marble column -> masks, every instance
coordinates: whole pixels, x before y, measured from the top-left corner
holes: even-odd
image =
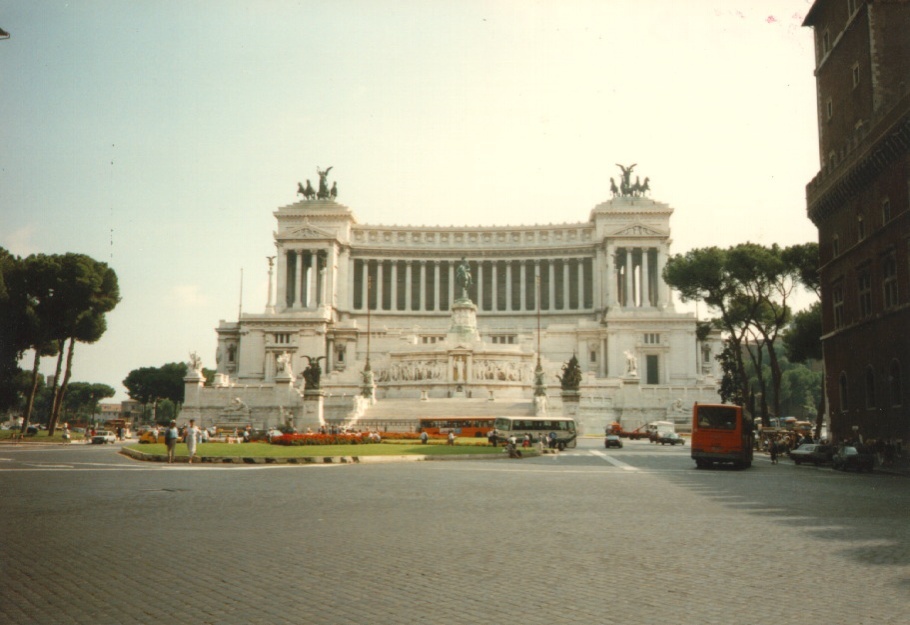
[[[296,271],[294,284],[295,288],[294,299],[294,307],[302,307],[303,303],[303,250],[296,250]]]
[[[307,294],[306,308],[315,308],[318,304],[318,295],[319,275],[318,258],[316,250],[309,250],[309,254],[310,268],[308,273]]]
[[[384,271],[384,266],[385,262],[382,258],[377,261],[376,295],[376,310],[383,310],[383,301],[384,291],[383,287]]]
[[[576,260],[577,264],[578,290],[577,296],[578,300],[578,309],[581,310],[585,309],[585,286],[584,263],[584,259],[580,258]]]
[[[435,260],[432,261],[433,267],[434,283],[434,287],[433,310],[437,311],[441,310],[440,301],[440,261]]]
[[[519,306],[521,311],[525,311],[528,310],[527,301],[527,271],[526,269],[528,261],[522,260],[520,263],[519,277],[520,287],[520,292],[519,296],[520,302]]]
[[[491,291],[491,311],[498,311],[498,291],[499,285],[498,266],[498,262],[494,260],[495,261],[491,261],[491,274],[492,278]]]
[[[512,269],[513,268],[511,260],[507,260],[505,264],[506,272],[505,278],[506,284],[506,289],[505,306],[507,311],[512,311],[512,294],[513,290]]]
[[[369,264],[369,259],[362,259],[362,282],[361,286],[362,292],[362,305],[364,310],[370,310],[370,304],[369,299],[370,295]]]
[[[475,302],[479,310],[482,311],[483,309],[484,275],[483,268],[483,261],[477,261],[477,302]]]
[[[449,260],[448,263],[448,299],[449,309],[451,309],[456,296],[455,289],[455,263],[458,262]]]
[[[549,280],[548,287],[548,295],[549,299],[548,306],[548,310],[556,310],[555,291],[555,264],[554,259],[550,258],[548,262],[548,276]]]
[[[278,265],[276,287],[276,303],[280,311],[288,307],[287,298],[287,274],[288,252],[284,249],[279,247],[277,255]]]
[[[634,307],[633,274],[633,263],[632,248],[626,246],[625,251],[625,291],[623,299],[623,307]]]
[[[419,283],[419,310],[424,312],[427,308],[426,303],[426,292],[427,288],[426,281],[426,261],[418,261]]]
[[[406,295],[405,308],[406,311],[411,311],[413,298],[412,293],[413,289],[412,282],[412,260],[406,260],[405,283],[405,291]]]
[[[398,294],[398,260],[392,260],[391,262],[390,285],[391,295],[390,310],[397,310]]]
[[[649,258],[650,248],[642,248],[642,266],[641,270],[642,278],[642,306],[647,307],[652,306],[651,288],[651,284],[649,266]]]
[[[570,310],[570,259],[566,258],[563,261],[563,278],[562,276],[563,284],[563,310]]]

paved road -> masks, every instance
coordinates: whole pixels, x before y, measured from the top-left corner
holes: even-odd
[[[760,457],[750,471],[696,470],[686,450],[630,441],[623,450],[604,450],[598,441],[584,441],[579,450],[532,459],[385,464],[286,466],[199,466],[144,464],[121,458],[112,447],[30,448],[0,447],[0,623],[92,624],[171,623],[353,624],[572,623],[751,625],[759,623],[902,624],[910,620],[910,480],[899,476],[845,474],[822,468],[769,463]]]

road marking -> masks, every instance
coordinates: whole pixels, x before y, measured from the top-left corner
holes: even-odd
[[[116,464],[105,465],[97,463],[93,466],[47,465],[28,463],[22,463],[23,467],[12,467],[6,466],[0,469],[0,473],[55,471],[95,472],[118,471],[191,471],[195,472],[204,471],[249,471],[291,469],[306,467],[314,468],[321,467],[333,467],[352,466],[351,464],[333,463],[249,465],[233,464],[223,464],[212,466],[197,464],[191,465],[183,463],[172,465],[165,464],[161,465],[135,466]]]
[[[610,455],[598,450],[591,450],[589,453],[602,459],[615,466],[627,471],[638,471],[639,469],[621,461]]]

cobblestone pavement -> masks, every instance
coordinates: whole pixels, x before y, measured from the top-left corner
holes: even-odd
[[[899,475],[838,473],[830,469],[769,463],[761,457],[749,471],[695,470],[687,450],[630,443],[623,450],[603,450],[586,441],[588,448],[527,460],[437,462],[283,467],[261,466],[166,466],[138,463],[115,455],[112,449],[0,450],[0,623],[91,624],[175,623],[226,624],[383,624],[556,623],[753,625],[757,623],[902,624],[910,621],[910,480]]]

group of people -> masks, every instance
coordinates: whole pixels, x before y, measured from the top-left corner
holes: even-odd
[[[191,419],[182,432],[178,429],[176,421],[172,420],[166,429],[164,435],[165,443],[167,451],[167,463],[174,463],[176,456],[176,446],[178,441],[182,439],[187,444],[188,460],[189,463],[193,463],[196,455],[198,442],[202,442],[203,435],[208,441],[208,431],[199,428],[195,424],[195,420]]]

